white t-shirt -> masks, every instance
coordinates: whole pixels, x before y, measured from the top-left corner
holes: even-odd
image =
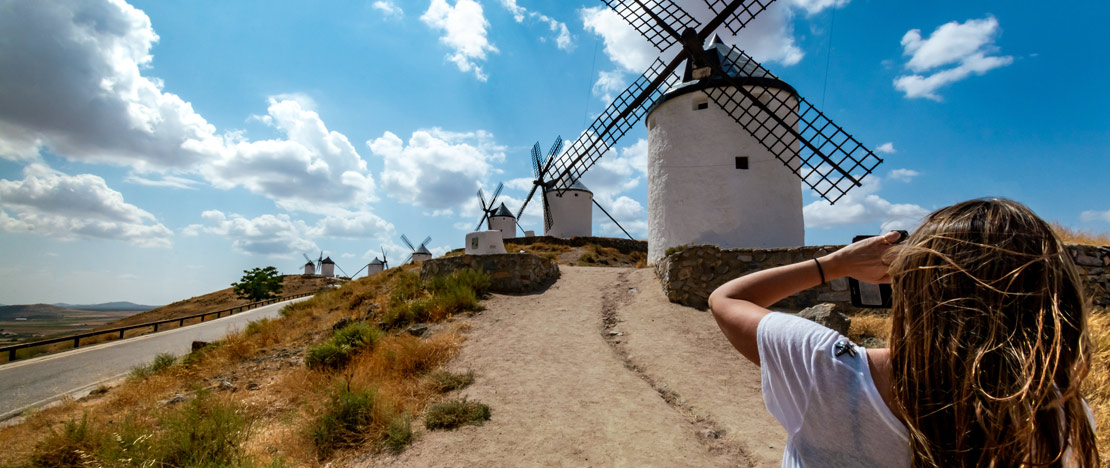
[[[788,434],[782,466],[786,468],[803,467],[908,467],[910,458],[907,429],[893,414],[880,397],[870,373],[865,348],[855,345],[838,333],[811,321],[791,315],[774,312],[765,316],[758,325],[757,342],[761,364],[762,392],[767,409],[783,426]]]

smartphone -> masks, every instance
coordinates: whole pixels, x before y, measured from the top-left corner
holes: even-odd
[[[863,308],[891,308],[891,303],[892,290],[890,284],[876,284],[860,281],[849,276],[848,280],[852,306]],[[870,235],[857,235],[852,240],[853,243],[874,236]],[[905,239],[909,234],[905,231],[898,231],[902,234],[900,238],[896,243],[900,242]]]

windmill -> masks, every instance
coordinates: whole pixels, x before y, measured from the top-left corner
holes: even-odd
[[[426,237],[419,245],[419,247],[414,247],[414,246],[404,233],[401,236],[402,241],[412,250],[412,252],[403,263],[404,264],[421,262],[432,258],[432,253],[427,250],[426,246],[431,240],[431,236]]]
[[[307,275],[319,274],[323,263],[323,251],[321,251],[319,255],[317,260],[314,261],[305,254],[302,253],[302,256],[306,259],[307,263],[304,266],[304,274]]]
[[[367,276],[369,276],[383,271],[388,268],[388,261],[383,247],[381,247],[382,254],[383,254],[381,258],[376,257],[368,264],[360,269],[352,278],[362,272],[364,268],[367,272]]]
[[[603,213],[631,239],[633,238],[593,197],[593,193],[578,180],[562,192],[557,190],[552,180],[546,178],[563,144],[562,138],[557,136],[555,142],[544,157],[539,142],[535,143],[531,151],[532,163],[534,174],[533,187],[515,217],[518,221],[538,188],[543,187],[544,234],[556,237],[590,236],[592,232],[592,204],[597,206]]]
[[[516,237],[516,219],[503,203],[498,206],[494,205],[504,186],[504,183],[499,183],[493,194],[492,198],[487,205],[482,188],[478,189],[477,194],[483,214],[475,230],[481,230],[482,224],[488,220],[488,229],[500,231],[503,238],[511,238]]]
[[[724,247],[785,247],[805,244],[799,179],[832,205],[883,161],[791,88],[736,46],[727,46],[714,34],[707,49],[702,46],[722,24],[735,35],[775,0],[705,0],[715,16],[704,26],[671,0],[602,0],[662,52],[677,42],[682,48],[668,63],[657,58],[645,73],[620,94],[547,171],[558,194],[570,190],[580,177],[647,113],[649,141],[649,262],[661,259],[666,248],[689,243],[712,243]],[[680,83],[675,73],[684,61],[685,69]]]

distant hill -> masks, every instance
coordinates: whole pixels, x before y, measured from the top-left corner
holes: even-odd
[[[140,312],[153,309],[160,306],[143,305],[127,302],[109,302],[97,304],[83,304],[79,305],[63,303],[56,303],[52,305],[71,309],[90,311],[129,311]]]
[[[0,306],[0,321],[13,320],[16,318],[25,318],[31,320],[57,320],[70,316],[87,314],[87,311],[73,309],[47,304],[33,304],[29,305],[20,305]]]

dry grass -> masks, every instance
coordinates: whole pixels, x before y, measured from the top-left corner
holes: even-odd
[[[1085,231],[1068,227],[1056,222],[1049,223],[1052,228],[1065,244],[1076,244],[1100,246],[1110,246],[1110,233],[1097,233],[1090,231]]]
[[[1110,311],[1103,309],[1093,314],[1089,323],[1093,358],[1091,370],[1084,385],[1084,393],[1097,423],[1096,437],[1101,457],[1104,463],[1110,461]]]
[[[890,320],[889,315],[883,314],[863,314],[851,316],[851,323],[847,338],[858,344],[868,347],[885,347],[890,331]]]
[[[439,331],[420,339],[399,331],[390,331],[371,347],[354,354],[348,364],[335,371],[308,369],[304,363],[306,349],[333,337],[332,325],[343,319],[374,324],[403,295],[406,301],[425,299],[432,294],[420,287],[412,291],[413,267],[404,267],[354,281],[339,289],[327,290],[283,310],[281,319],[260,321],[161,370],[133,378],[104,393],[36,412],[19,424],[0,429],[0,466],[28,466],[35,456],[73,448],[73,437],[52,437],[52,433],[65,433],[67,422],[72,429],[87,414],[88,452],[94,457],[110,453],[124,421],[158,441],[166,440],[167,423],[178,408],[206,393],[230,411],[213,411],[217,415],[242,417],[246,435],[230,466],[305,466],[342,465],[357,453],[381,450],[398,451],[413,439],[412,422],[440,395],[426,376],[454,357],[463,339],[463,325],[436,325]],[[343,432],[340,444],[320,443],[313,435],[338,388],[361,394],[374,394],[369,414],[355,436]],[[154,446],[144,453],[164,453]],[[222,388],[220,382],[228,382],[235,388]],[[212,424],[201,417],[195,424]],[[181,403],[169,402],[179,396]]]

